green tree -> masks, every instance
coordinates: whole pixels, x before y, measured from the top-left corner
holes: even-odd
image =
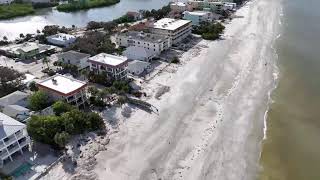
[[[55,102],[52,106],[53,110],[55,114],[55,115],[59,116],[64,113],[67,112],[71,111],[71,110],[75,108],[73,107],[69,104],[63,101],[59,101]]]
[[[38,91],[34,93],[30,96],[28,101],[29,107],[31,110],[38,111],[43,109],[51,105],[51,102],[48,95],[42,91]]]
[[[22,85],[21,80],[25,78],[24,75],[17,71],[13,69],[6,67],[0,66],[0,97],[4,96],[11,93],[15,91],[23,88],[23,83]]]
[[[72,135],[77,134],[83,133],[87,129],[86,122],[85,114],[77,109],[74,109],[69,112],[64,113],[61,117],[62,119],[65,130],[67,132]]]
[[[42,60],[42,63],[47,65],[47,68],[50,69],[49,67],[49,63],[50,61],[47,57],[46,55]]]
[[[121,106],[122,108],[122,105],[126,103],[127,101],[127,100],[126,96],[119,96],[117,102],[117,104]]]
[[[38,91],[38,87],[36,85],[35,81],[32,81],[31,83],[30,81],[29,88],[31,91]]]
[[[54,137],[57,132],[61,132],[61,122],[58,116],[32,116],[30,120],[28,121],[27,126],[27,130],[29,134],[34,140],[44,143],[48,144],[53,145],[55,144],[54,139]]]
[[[91,112],[87,114],[86,117],[87,122],[90,122],[86,125],[88,125],[89,130],[104,130],[106,128],[105,125],[104,121],[103,120],[97,113]]]
[[[20,33],[19,37],[22,39],[25,37],[23,33]]]
[[[56,133],[54,137],[54,141],[60,148],[64,148],[68,142],[70,138],[70,135],[66,132],[62,131],[64,132],[58,133]]]
[[[91,95],[92,96],[98,96],[96,95],[100,92],[99,91],[96,87],[92,86],[91,85],[88,89],[88,91]]]

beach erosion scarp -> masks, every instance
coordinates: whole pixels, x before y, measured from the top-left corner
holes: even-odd
[[[150,114],[140,110],[136,111],[120,125],[119,132],[110,136],[110,142],[108,150],[100,153],[96,156],[98,163],[95,170],[99,178],[109,177],[116,180],[121,179],[247,179],[255,179],[259,170],[259,159],[263,135],[264,121],[270,98],[270,92],[276,85],[275,74],[277,74],[276,61],[276,55],[272,45],[277,35],[277,30],[279,14],[279,0],[257,0],[248,2],[235,14],[240,18],[235,18],[227,26],[223,40],[211,42],[203,41],[198,44],[209,46],[201,50],[195,58],[190,52],[185,53],[181,59],[183,65],[179,67],[175,73],[163,73],[153,79],[145,88],[152,89],[154,84],[162,84],[170,87],[170,91],[163,95],[160,100],[152,98],[148,101],[159,109],[159,114]]]

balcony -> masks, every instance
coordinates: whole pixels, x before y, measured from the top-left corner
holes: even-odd
[[[23,136],[24,138],[24,136],[23,132],[18,132],[17,134],[16,132],[16,137],[18,140],[22,138]]]
[[[4,149],[0,154],[0,160],[4,159],[9,155],[7,151]]]
[[[0,143],[0,150],[4,148],[5,148],[5,146],[3,142],[1,140]]]
[[[12,154],[21,148],[19,146],[18,144],[13,145],[15,146],[8,147],[8,150],[10,154]]]
[[[20,143],[20,147],[22,148],[27,145],[28,145],[30,141],[29,137],[27,138],[23,141]]]
[[[15,137],[13,136],[9,137],[11,138],[7,138],[9,139],[5,141],[5,143],[7,146],[12,144],[13,143],[17,141]]]

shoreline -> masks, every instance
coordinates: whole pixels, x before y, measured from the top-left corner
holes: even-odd
[[[180,66],[173,64],[169,66],[151,80],[143,84],[143,89],[148,95],[147,101],[159,109],[159,114],[150,114],[134,107],[127,106],[132,112],[129,117],[124,117],[121,109],[110,109],[102,113],[106,120],[116,122],[116,126],[109,126],[109,133],[110,143],[106,146],[107,150],[99,152],[95,157],[97,165],[89,173],[92,179],[103,179],[107,177],[114,180],[128,179],[237,179],[241,176],[245,179],[254,179],[259,172],[259,160],[262,148],[265,116],[269,108],[270,98],[275,82],[274,77],[276,61],[273,57],[271,44],[274,36],[274,23],[276,16],[274,11],[277,1],[255,0],[246,3],[236,14],[244,16],[244,18],[236,18],[227,24],[223,40],[211,41],[202,40],[190,50],[182,54]],[[60,165],[50,171],[46,179],[69,179],[78,175],[67,174]],[[170,87],[170,91],[165,93],[158,99],[154,97],[162,86]]]

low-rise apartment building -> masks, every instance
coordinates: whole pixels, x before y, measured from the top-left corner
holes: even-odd
[[[212,22],[214,19],[213,13],[212,12],[204,11],[196,11],[188,12],[190,11],[186,11],[182,14],[184,14],[183,19],[192,21],[192,25],[196,26],[200,25],[201,22]]]
[[[209,10],[213,12],[220,13],[223,11],[221,10],[231,10],[230,7],[230,5],[234,6],[234,8],[236,7],[236,3],[233,3],[233,0],[189,0],[188,3],[193,9],[204,10]]]
[[[86,93],[87,82],[80,81],[71,77],[58,74],[57,74],[44,80],[39,82],[37,85],[39,89],[49,95],[50,99],[54,101],[63,100],[70,104],[78,107],[85,104],[87,100]]]
[[[22,154],[29,149],[30,140],[30,136],[29,138],[26,128],[26,125],[21,123],[10,117],[0,112],[0,168],[1,168],[11,161],[14,161],[14,157],[16,153],[20,153]]]
[[[97,74],[103,73],[107,73],[108,75],[116,80],[122,80],[127,78],[127,69],[126,69],[128,65],[128,58],[124,56],[119,56],[103,53],[101,53],[97,55],[89,58],[90,70],[91,71]]]
[[[154,23],[150,29],[150,30],[152,33],[166,36],[170,37],[173,45],[179,44],[181,41],[191,34],[192,28],[192,26],[191,21],[187,20],[174,19],[168,18],[163,18]]]
[[[76,38],[75,36],[67,34],[61,33],[56,34],[51,36],[46,37],[47,41],[52,44],[54,45],[67,47],[68,46],[72,45],[71,44],[75,42]]]
[[[117,45],[125,47],[135,46],[136,47],[140,47],[153,51],[155,55],[160,55],[162,51],[169,49],[171,46],[171,41],[169,37],[167,36],[160,35],[156,34],[147,33],[135,31],[131,31],[127,32],[121,33],[117,35],[116,40]]]

